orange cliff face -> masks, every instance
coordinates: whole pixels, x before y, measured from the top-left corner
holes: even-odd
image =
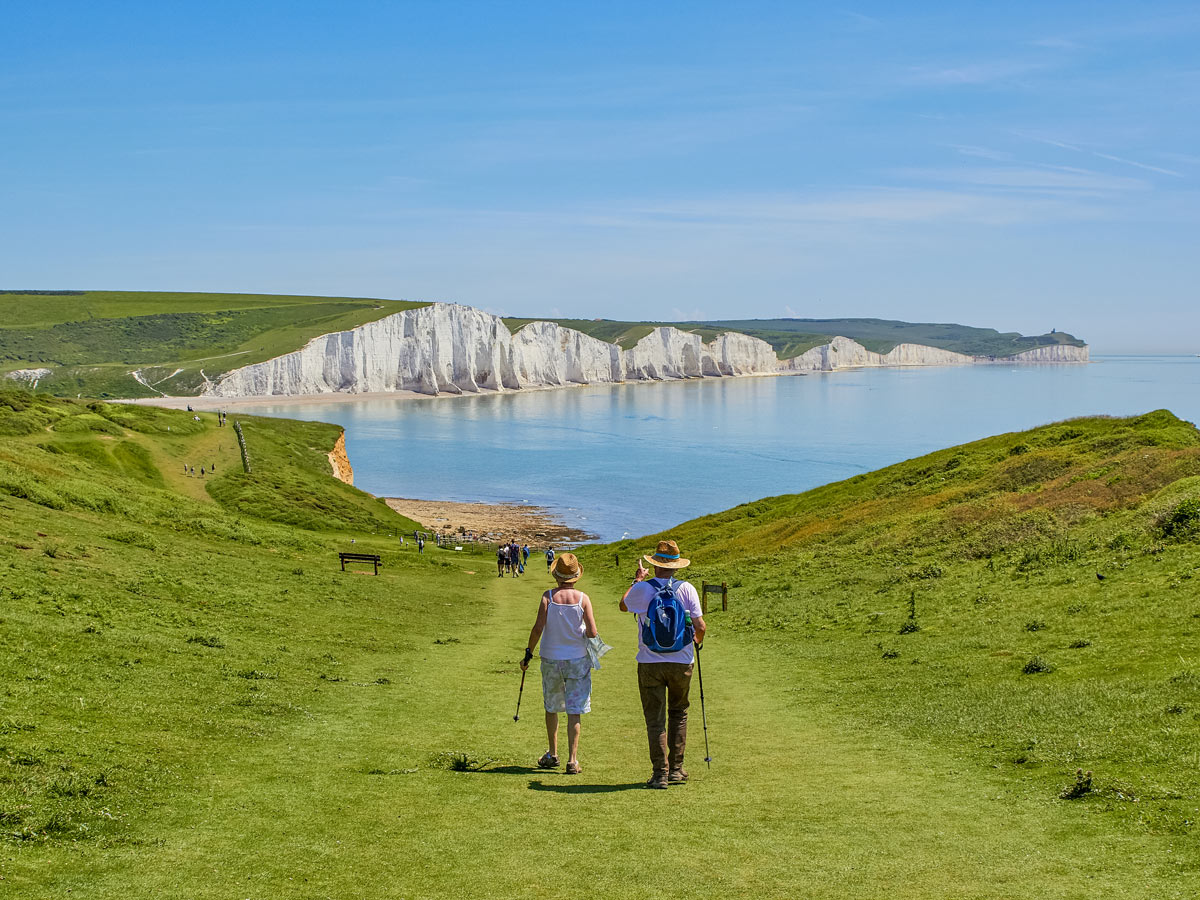
[[[353,471],[345,447],[345,435],[343,431],[328,456],[333,476],[347,484],[353,485]]]

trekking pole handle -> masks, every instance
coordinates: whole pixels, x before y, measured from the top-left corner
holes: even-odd
[[[532,658],[533,654],[530,647],[525,648],[524,657],[522,661],[522,665],[528,665]]]

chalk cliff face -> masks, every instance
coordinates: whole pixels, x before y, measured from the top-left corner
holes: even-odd
[[[992,361],[928,347],[902,343],[887,354],[872,353],[850,339],[839,337],[792,360],[780,362],[769,343],[743,334],[724,333],[707,344],[697,335],[666,326],[656,328],[629,351],[552,322],[531,322],[512,336],[501,318],[459,304],[437,304],[404,311],[348,331],[322,335],[295,352],[228,372],[203,392],[220,397],[411,391],[430,395],[577,384],[818,371],[867,366],[952,365]],[[1036,349],[998,362],[1058,362],[1087,360],[1087,348],[1057,346]]]
[[[629,351],[552,322],[532,322],[512,336],[501,319],[479,310],[455,304],[438,304],[405,311],[348,331],[320,336],[298,351],[229,372],[204,392],[224,397],[411,390],[429,394],[472,392],[532,387],[778,372],[779,363],[770,344],[741,334],[723,334],[707,345],[699,336],[668,327],[657,328]]]
[[[966,365],[1088,362],[1089,350],[1087,346],[1053,345],[1041,347],[1007,357],[972,356],[938,348],[912,344],[899,344],[886,354],[869,351],[853,340],[836,336],[829,344],[814,348],[792,359],[779,363],[782,371],[832,371],[843,368]]]

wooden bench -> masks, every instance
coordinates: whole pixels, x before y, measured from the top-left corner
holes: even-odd
[[[378,575],[378,569],[381,564],[381,557],[375,554],[353,553],[339,552],[339,556],[341,564],[341,571],[346,571],[346,562],[368,562],[374,564],[374,574]]]

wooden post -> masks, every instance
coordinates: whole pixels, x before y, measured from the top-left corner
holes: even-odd
[[[722,610],[726,611],[728,607],[727,595],[728,591],[727,583],[723,582],[719,586],[702,582],[701,601],[702,613],[707,615],[707,594],[711,592],[719,592],[722,597]]]

